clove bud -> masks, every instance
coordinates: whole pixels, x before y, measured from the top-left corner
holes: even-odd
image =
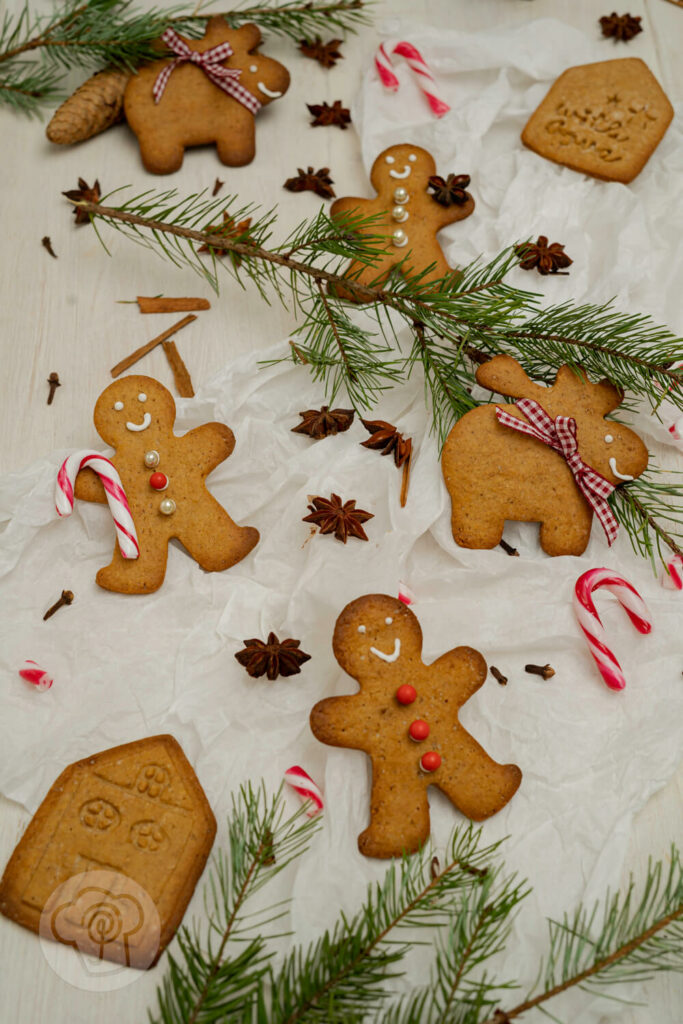
[[[47,401],[47,405],[51,405],[53,400],[56,389],[61,385],[58,374],[59,373],[51,372],[47,380],[49,387],[49,393]]]
[[[502,674],[499,669],[492,665],[490,668],[491,675],[497,680],[500,685],[506,685],[508,681],[508,677]]]
[[[555,671],[549,663],[543,666],[528,664],[524,666],[527,673],[541,676],[544,680],[548,680],[555,675]]]
[[[64,590],[57,602],[50,607],[43,616],[43,621],[45,621],[51,617],[60,607],[70,605],[74,599],[74,594],[69,590]]]

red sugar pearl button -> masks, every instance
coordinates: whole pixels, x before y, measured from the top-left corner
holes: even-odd
[[[415,741],[419,742],[424,740],[429,736],[430,728],[427,722],[423,720],[414,720],[409,727],[409,736]]]
[[[426,772],[434,772],[441,766],[441,757],[439,753],[435,751],[428,751],[421,758],[420,762],[422,769]]]
[[[409,684],[403,684],[396,690],[396,698],[399,703],[403,705],[407,705],[411,704],[416,700],[417,694],[416,688]]]
[[[151,487],[155,490],[160,491],[165,489],[168,485],[168,479],[166,475],[160,472],[155,472],[150,477],[149,482]]]

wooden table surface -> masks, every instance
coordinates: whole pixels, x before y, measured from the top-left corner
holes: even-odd
[[[79,174],[90,182],[99,177],[104,190],[126,182],[138,189],[167,186],[168,179],[152,180],[141,169],[134,140],[124,126],[79,147],[55,148],[46,143],[41,124],[2,110],[3,265],[0,308],[3,392],[0,438],[0,468],[3,473],[18,470],[55,449],[82,447],[84,438],[90,438],[93,399],[107,383],[109,367],[174,321],[174,317],[141,318],[135,306],[113,304],[114,299],[132,299],[138,294],[208,294],[208,288],[187,270],[177,270],[117,237],[113,239],[111,259],[100,246],[91,227],[75,230],[60,191],[75,187]],[[119,1024],[144,1021],[158,979],[155,971],[118,992],[84,992],[68,985],[52,971],[37,949],[35,936],[0,917],[0,1021]],[[212,186],[216,175],[227,179],[225,191],[237,192],[243,200],[270,206],[281,197],[272,190],[301,164],[332,167],[339,178],[359,189],[367,187],[353,132],[306,132],[304,146],[295,133],[280,129],[279,137],[268,134],[268,160],[237,170],[224,169],[213,157],[189,161],[171,182],[182,194]],[[268,307],[252,295],[248,297],[225,276],[220,301],[177,340],[196,385],[205,381],[229,359],[287,336],[292,323],[290,314],[279,306]],[[613,6],[588,0],[385,0],[377,4],[378,19],[388,14],[413,18],[416,22],[466,30],[525,23],[548,15],[597,35],[597,18]],[[665,0],[628,0],[629,13],[642,16],[643,33],[613,54],[641,57],[648,63],[674,104],[683,102],[683,9]],[[269,40],[268,53],[283,60],[295,73],[286,101],[292,111],[307,101],[351,99],[379,38],[372,26],[344,45],[345,59],[329,73],[294,54],[290,42]],[[627,869],[642,876],[648,855],[664,856],[672,839],[681,837],[681,773],[638,814],[631,838]],[[680,981],[665,975],[649,985],[650,1006],[621,1009],[620,1024],[673,1024],[683,1019],[683,997]],[[4,864],[30,818],[23,808],[0,797],[0,865]],[[278,230],[283,231],[318,207],[313,196],[298,204],[283,203]],[[170,384],[170,370],[159,348],[146,358],[143,371]],[[46,406],[48,372],[58,370],[63,383],[51,408]],[[39,244],[49,234],[59,259],[53,261]],[[19,9],[19,0],[9,0],[8,9]],[[48,10],[48,0],[33,5]]]

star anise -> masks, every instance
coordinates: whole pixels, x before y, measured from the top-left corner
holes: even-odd
[[[300,42],[299,49],[302,54],[307,57],[316,60],[323,67],[327,69],[332,68],[339,59],[343,59],[343,55],[339,52],[339,46],[344,42],[340,39],[333,39],[326,43],[323,43],[320,37],[317,35],[314,41],[303,40]]]
[[[336,100],[331,107],[327,102],[313,105],[307,104],[308,110],[314,116],[310,126],[324,126],[335,125],[344,130],[351,123],[350,110],[342,106],[341,100]]]
[[[361,509],[356,509],[356,500],[350,500],[343,503],[341,497],[332,493],[330,499],[319,497],[312,498],[308,508],[311,513],[302,520],[318,526],[321,534],[333,533],[337,539],[345,543],[349,537],[355,537],[366,542],[368,538],[362,526],[363,523],[374,517],[374,515]]]
[[[390,423],[380,420],[375,421],[361,420],[365,428],[372,436],[360,444],[364,447],[379,451],[381,455],[393,454],[395,464],[399,469],[403,465],[403,472],[400,499],[400,506],[404,507],[407,500],[412,450],[412,439],[406,438]]]
[[[571,265],[573,261],[564,251],[564,245],[559,243],[548,244],[548,238],[544,236],[539,236],[536,243],[523,243],[515,247],[515,254],[521,258],[520,267],[525,270],[531,270],[536,268],[541,275],[555,274],[559,271]]]
[[[300,640],[288,639],[280,641],[274,632],[270,632],[266,643],[256,638],[244,640],[244,649],[235,653],[235,657],[251,677],[257,678],[265,674],[270,681],[274,680],[279,676],[285,677],[300,673],[302,664],[309,660],[311,656],[300,650]]]
[[[432,191],[432,198],[440,204],[447,207],[453,205],[463,205],[470,197],[466,190],[470,183],[470,176],[465,174],[459,175],[449,174],[446,179],[437,175],[431,176],[428,180],[428,189]]]
[[[336,409],[330,410],[328,406],[324,406],[319,410],[307,410],[299,413],[303,422],[290,429],[294,432],[306,435],[316,440],[348,430],[353,422],[354,416],[354,409]]]
[[[99,203],[101,196],[100,183],[97,179],[91,188],[83,178],[79,177],[78,182],[78,189],[69,190],[62,193],[67,198],[74,201],[84,200],[90,202]],[[76,225],[81,225],[90,223],[90,215],[82,209],[76,206],[73,211]]]
[[[284,183],[284,188],[292,192],[312,191],[323,198],[331,198],[336,196],[332,187],[333,181],[329,176],[329,168],[322,168],[317,171],[310,165],[306,171],[298,167],[298,176],[290,178]]]
[[[224,211],[223,216],[223,223],[219,225],[207,225],[203,232],[235,241],[248,243],[253,241],[249,230],[252,218],[248,218],[236,224],[233,218]],[[243,259],[242,255],[230,249],[212,245],[204,244],[198,248],[197,253],[209,252],[218,257],[230,255],[234,265],[239,266]]]
[[[608,16],[604,16],[599,19],[603,36],[614,38],[615,42],[620,41],[627,42],[642,31],[641,20],[640,16],[635,17],[628,14],[619,15],[614,11]]]

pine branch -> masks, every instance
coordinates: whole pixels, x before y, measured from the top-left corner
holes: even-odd
[[[671,471],[663,472],[655,468],[651,468],[636,480],[617,488],[610,497],[609,502],[620,524],[624,525],[636,553],[648,558],[655,568],[655,556],[665,561],[662,544],[675,555],[683,555],[683,473]]]
[[[371,22],[371,9],[375,4],[375,0],[302,0],[280,3],[276,0],[251,6],[247,6],[228,11],[216,11],[205,14],[201,9],[191,15],[191,20],[204,20],[217,14],[223,16],[230,25],[235,27],[246,22],[253,21],[266,30],[288,37],[299,43],[303,38],[308,40],[323,32],[339,31],[343,33],[356,32],[358,28]]]

